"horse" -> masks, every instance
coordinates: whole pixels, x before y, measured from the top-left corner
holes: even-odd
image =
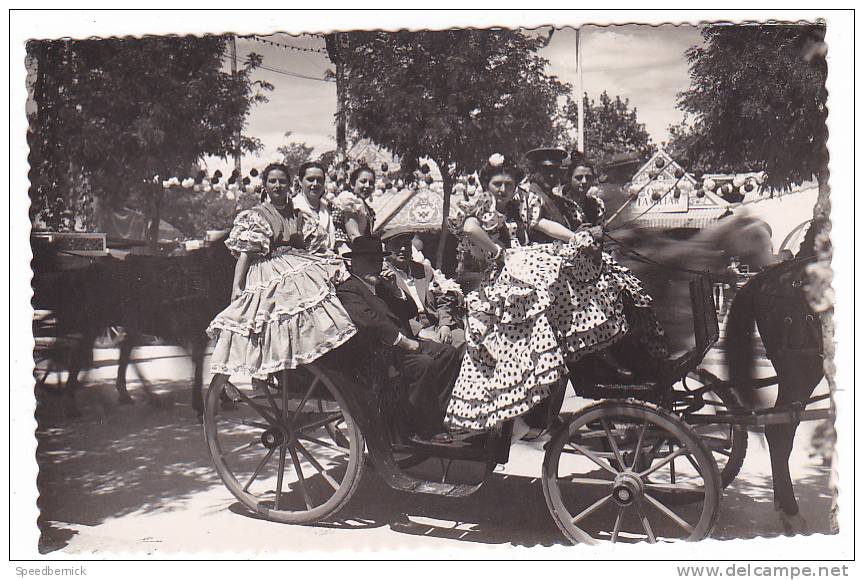
[[[684,286],[680,280],[702,273],[715,281],[730,284],[734,289],[737,275],[728,269],[730,257],[735,256],[760,272],[735,293],[728,315],[726,329],[726,364],[730,384],[744,407],[754,408],[758,404],[753,379],[754,356],[753,331],[755,323],[777,375],[778,394],[775,406],[799,405],[803,407],[823,377],[822,336],[819,318],[809,305],[804,294],[805,268],[813,261],[816,228],[812,226],[803,242],[799,254],[794,260],[778,263],[771,253],[770,228],[763,222],[740,212],[723,218],[686,240],[672,240],[656,232],[627,228],[613,232],[623,263],[631,267],[644,282],[656,301],[658,316],[674,348],[683,349],[693,341]],[[766,426],[765,433],[770,455],[775,507],[784,529],[790,532],[807,526],[800,515],[790,476],[789,461],[797,423]],[[770,383],[773,379],[763,379],[760,383]]]
[[[813,221],[798,254],[794,259],[769,267],[750,280],[735,297],[730,308],[726,331],[727,335],[726,358],[730,381],[745,405],[754,409],[759,403],[755,389],[749,387],[753,382],[754,322],[777,376],[764,382],[777,381],[778,391],[775,407],[803,408],[824,376],[822,327],[819,315],[812,308],[805,297],[806,269],[815,259],[815,233],[818,228]],[[765,426],[765,432],[770,454],[775,508],[787,533],[806,530],[806,522],[800,514],[789,470],[789,462],[798,421]]]
[[[57,325],[57,336],[77,337],[68,362],[68,378],[63,389],[66,399],[66,414],[71,417],[81,416],[74,399],[80,385],[79,372],[91,366],[94,342],[106,328],[122,326],[127,333],[121,342],[115,386],[120,404],[133,403],[126,388],[126,374],[134,347],[140,344],[142,335],[153,335],[187,346],[195,367],[192,404],[199,417],[203,414],[203,361],[208,340],[205,331],[212,318],[229,303],[235,261],[221,240],[185,256],[168,257],[152,256],[130,256],[123,260],[110,259],[94,262],[83,268],[67,272],[50,272],[45,268],[46,259],[34,260],[34,306],[53,310]],[[149,404],[158,405],[159,401],[141,372],[137,369]]]

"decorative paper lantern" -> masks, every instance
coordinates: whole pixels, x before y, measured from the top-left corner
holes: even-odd
[[[184,189],[189,189],[193,187],[194,183],[194,179],[190,177],[185,179],[184,179],[181,184]]]
[[[655,169],[651,169],[648,173],[649,178],[653,179],[657,177],[659,174]]]
[[[681,179],[685,174],[684,170],[679,167],[675,169],[674,174],[675,178],[677,179]]]
[[[713,179],[709,178],[708,178],[703,181],[703,189],[707,191],[713,191],[716,186],[716,184]]]
[[[401,189],[400,190],[404,188],[404,180],[400,178],[398,180],[397,178],[396,185],[397,189]]]
[[[689,194],[692,190],[693,192],[693,185],[688,181],[681,181],[678,185],[676,189],[677,189],[684,193],[688,193]]]
[[[660,192],[658,191],[654,191],[651,195],[652,200],[657,201],[659,201],[661,198],[662,197]]]
[[[235,200],[236,197],[233,191],[229,191],[225,193],[225,197],[226,199],[231,201]]]
[[[733,179],[732,184],[735,188],[740,188],[745,183],[746,179],[743,175],[736,175]]]
[[[171,186],[172,185],[170,180],[164,180],[166,181],[162,181],[162,187],[165,189],[169,189]]]
[[[754,187],[753,182],[748,180],[743,186],[743,190],[748,193],[753,191]]]
[[[425,176],[425,174],[429,174],[431,170],[429,165],[425,163],[420,167],[421,171]]]
[[[472,184],[467,187],[467,194],[473,196],[477,191],[477,186]]]
[[[666,165],[666,161],[661,157],[657,158],[655,162],[655,166],[659,169],[661,169]]]
[[[383,173],[387,173],[389,169],[389,167],[387,163],[385,162],[381,164],[381,170]]]
[[[201,184],[206,177],[206,171],[202,170],[199,170],[194,180],[195,184]]]
[[[205,193],[209,193],[213,190],[212,189],[211,185],[207,184],[205,184],[203,188],[203,190]]]
[[[732,184],[726,184],[722,186],[722,193],[727,194],[731,194],[734,190],[734,188]]]
[[[222,193],[223,192],[225,188],[224,184],[220,183],[218,183],[213,186],[213,190],[216,192]]]
[[[257,169],[253,168],[250,172],[249,175],[252,177],[257,177],[259,173]],[[249,183],[245,180],[247,179],[244,179],[244,183]]]
[[[193,191],[196,192],[201,192],[202,190],[202,185],[197,183],[193,185]]]
[[[696,196],[700,198],[706,197],[705,196],[706,194],[704,189],[700,189],[696,191]]]

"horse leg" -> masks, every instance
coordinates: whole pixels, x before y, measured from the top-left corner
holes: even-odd
[[[129,356],[128,361],[133,367],[140,380],[146,398],[149,405],[155,407],[161,407],[162,404],[159,398],[152,390],[150,382],[147,379],[139,364]],[[139,333],[129,330],[127,333],[127,337],[133,344],[138,341]]]
[[[765,426],[765,431],[771,462],[775,506],[785,530],[790,533],[799,532],[806,528],[806,523],[799,513],[799,507],[795,496],[789,467],[789,463],[798,422]],[[821,365],[821,358],[817,358],[809,364],[801,364],[800,356],[797,360],[786,363],[779,361],[774,362],[779,380],[776,406],[780,407],[796,403],[805,404],[811,395],[822,376]]]
[[[79,377],[80,372],[92,364],[93,350],[95,339],[95,334],[91,334],[85,333],[75,345],[72,350],[69,362],[68,375],[65,385],[64,391],[65,395],[65,412],[67,417],[72,418],[77,418],[83,416],[77,405],[76,398],[77,392],[81,384]]]
[[[118,396],[118,403],[122,405],[134,404],[134,401],[129,394],[126,385],[126,375],[132,352],[134,345],[131,333],[126,333],[119,346],[118,368],[115,386]]]

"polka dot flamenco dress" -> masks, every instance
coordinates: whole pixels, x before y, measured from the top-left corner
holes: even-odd
[[[528,240],[512,233],[530,230],[543,216],[543,198],[521,190],[516,193],[520,211],[510,218],[525,225],[509,223],[506,216],[499,216],[497,230],[510,239],[503,268],[477,290],[468,294],[467,348],[446,414],[448,427],[487,431],[504,421],[528,412],[567,379],[567,365],[590,353],[598,352],[620,340],[630,328],[623,313],[623,287],[618,277],[608,275],[600,251],[590,234],[580,231],[570,243],[556,242],[524,245]],[[484,229],[491,230],[496,220],[492,219],[493,201],[480,208],[468,207],[457,208],[454,231],[459,232],[461,212],[468,215],[474,212]]]

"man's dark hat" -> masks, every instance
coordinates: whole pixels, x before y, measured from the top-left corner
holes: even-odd
[[[561,167],[562,163],[568,156],[567,152],[563,149],[551,147],[541,147],[529,151],[525,154],[526,158],[531,166],[536,167],[546,166],[553,167]]]
[[[349,258],[355,257],[359,258],[376,256],[385,257],[391,254],[391,252],[383,250],[381,239],[376,236],[361,236],[354,239],[351,245],[351,251],[344,253],[342,257]]]

